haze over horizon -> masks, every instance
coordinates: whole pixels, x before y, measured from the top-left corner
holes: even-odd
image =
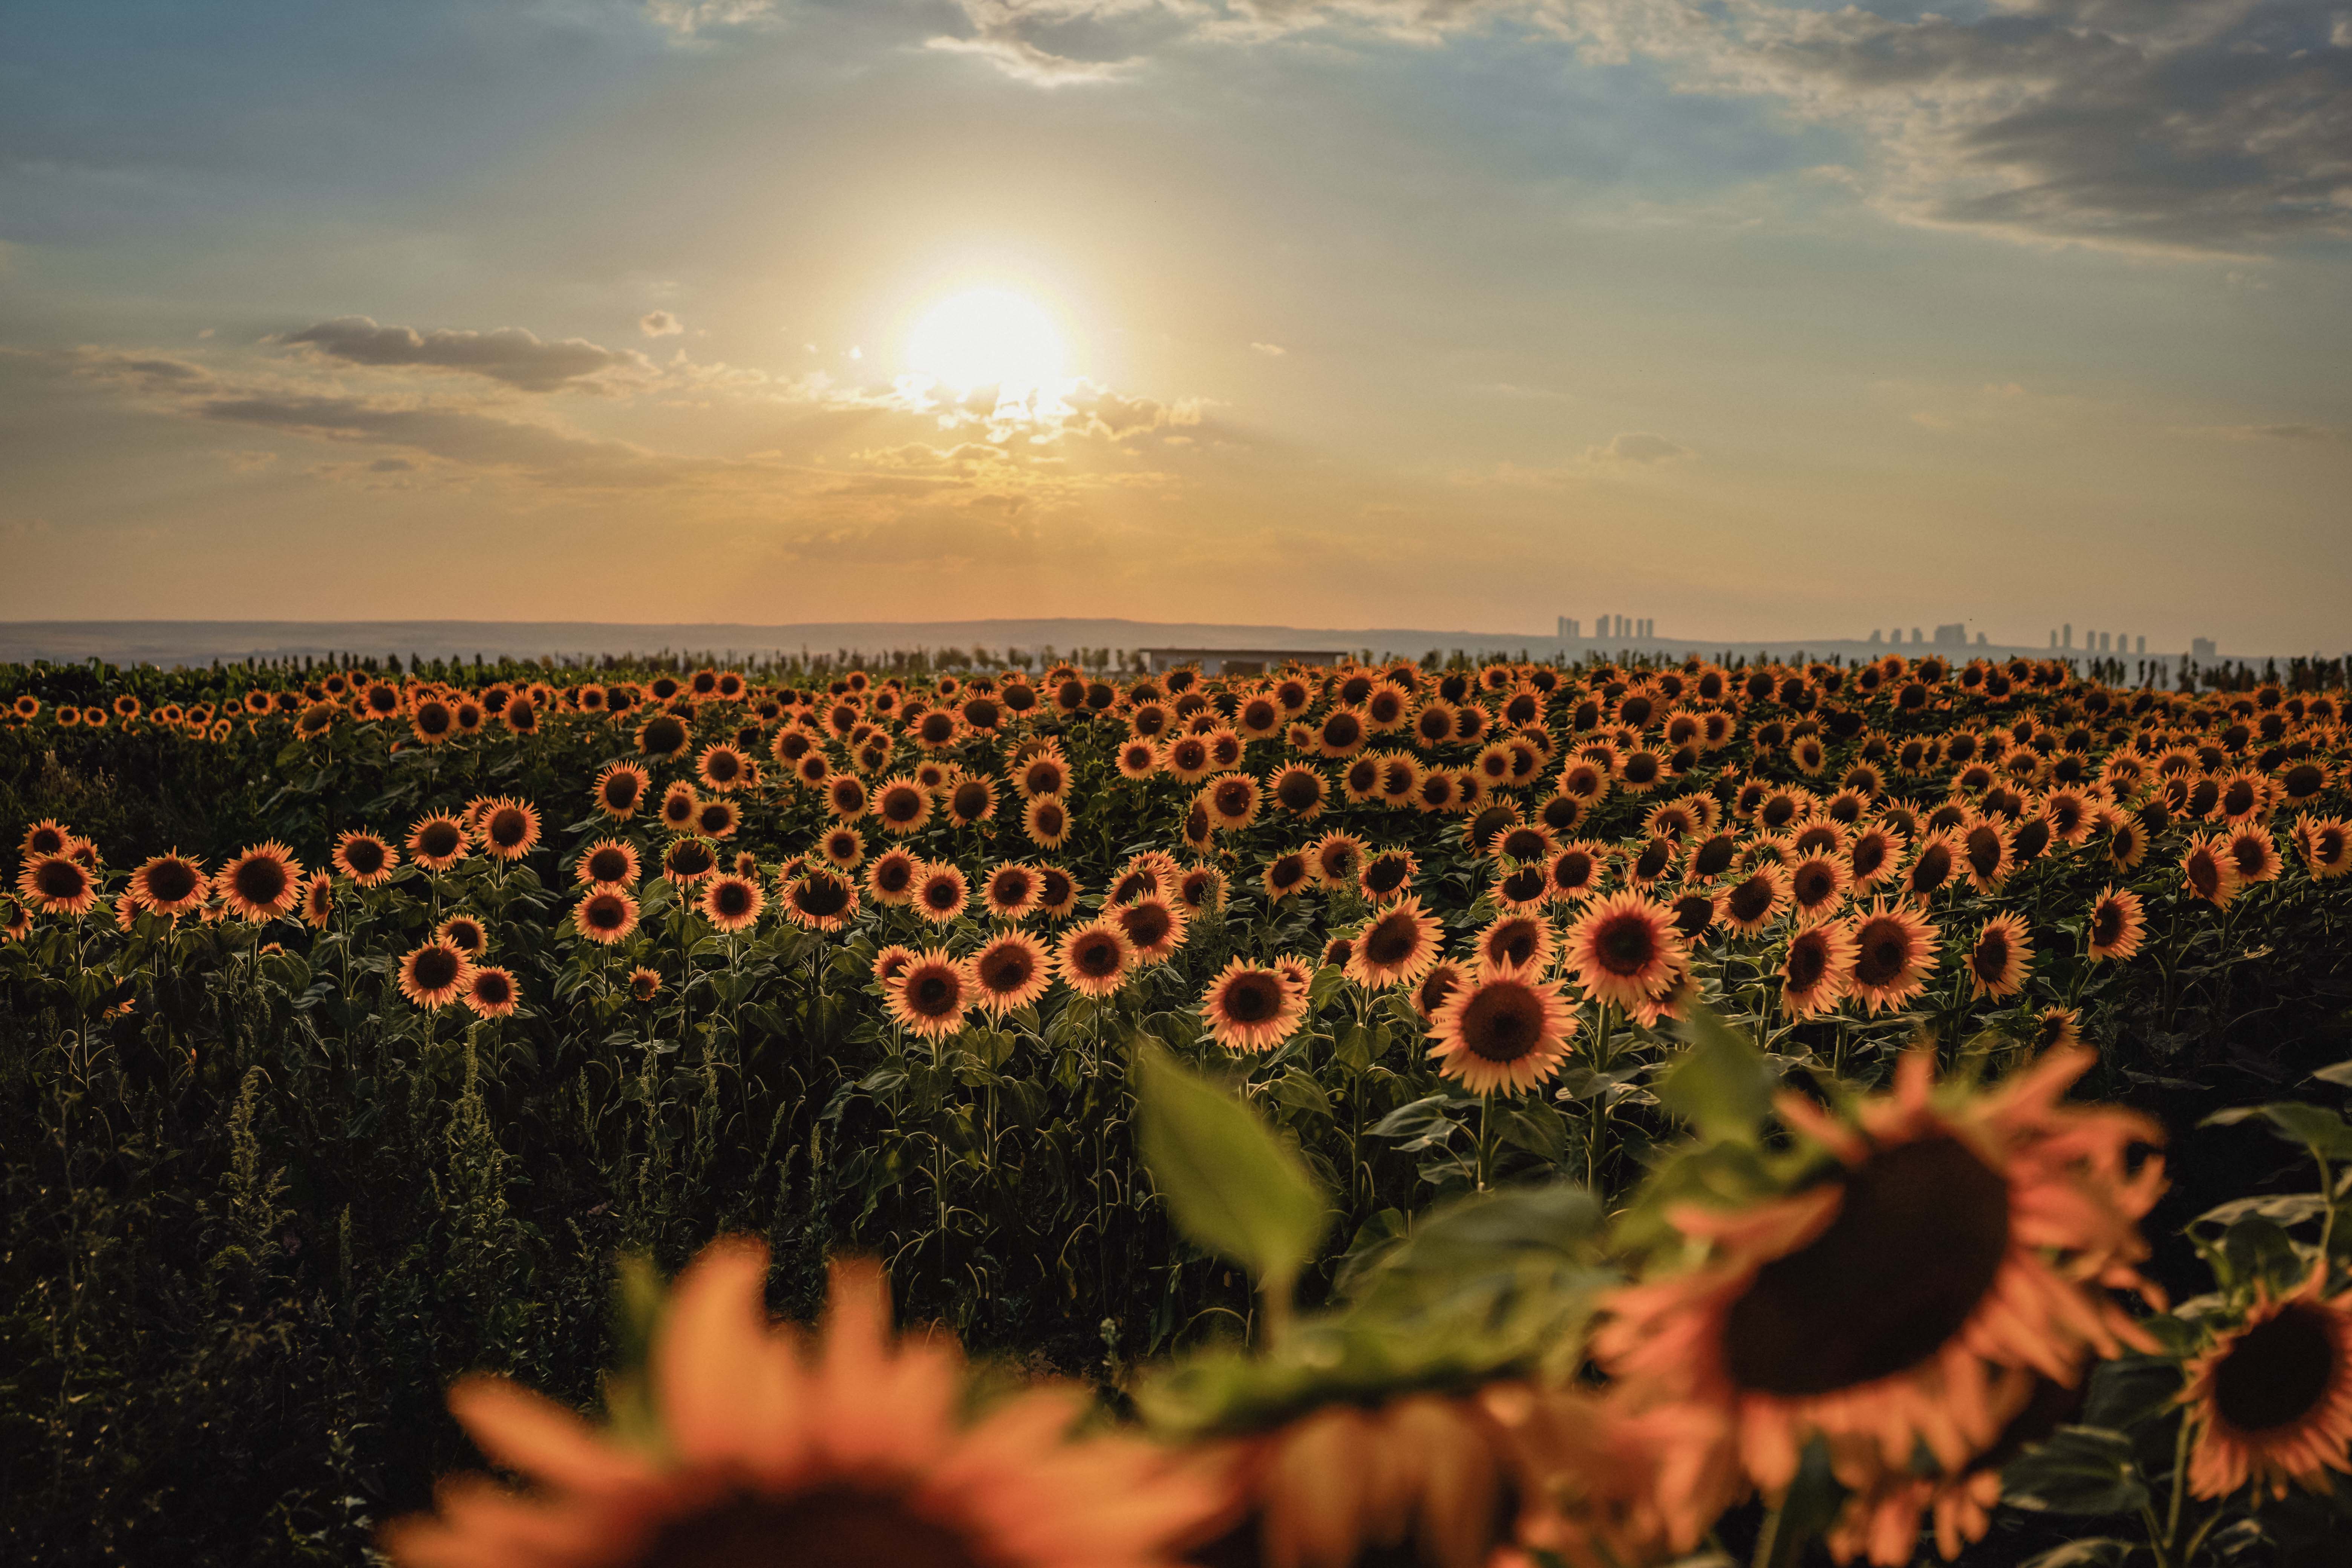
[[[567,0],[106,6],[22,3],[0,29],[0,618],[506,619],[772,624],[1108,616],[1289,626],[1510,626],[1622,613],[1726,645],[1964,620],[1999,643],[2037,647],[2059,624],[2147,636],[2149,648],[2342,649],[2352,577],[2352,15],[2335,0],[1706,5],[1669,0]]]

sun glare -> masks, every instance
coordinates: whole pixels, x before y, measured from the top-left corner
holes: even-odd
[[[1054,315],[1032,298],[1006,289],[974,289],[950,296],[932,306],[917,320],[908,336],[905,353],[910,369],[960,393],[993,385],[1004,394],[1058,388],[1066,376],[1066,349]]]

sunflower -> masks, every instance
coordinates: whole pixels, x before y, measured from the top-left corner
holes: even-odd
[[[2235,828],[2226,838],[2226,851],[2237,869],[2241,887],[2248,887],[2275,879],[2283,865],[2273,837],[2267,827],[2251,824]]]
[[[1880,900],[1865,910],[1857,910],[1850,921],[1856,950],[1850,993],[1872,1013],[1897,1008],[1924,991],[1927,976],[1938,966],[1939,929],[1900,902],[1891,907]]]
[[[2020,993],[2031,965],[2032,949],[2029,929],[2021,916],[2008,911],[1988,921],[1969,950],[1966,963],[1971,996],[2002,1000]]]
[[[1260,809],[1261,796],[1257,781],[1244,773],[1225,773],[1212,780],[1200,793],[1199,799],[1207,808],[1213,826],[1223,831],[1236,831],[1253,823]]]
[[[401,958],[398,970],[398,989],[413,1004],[428,1011],[458,1000],[467,986],[472,968],[465,954],[452,942],[436,938],[417,946]]]
[[[1843,900],[1853,880],[1843,853],[1819,851],[1801,857],[1788,869],[1788,883],[1791,907],[1800,921],[1824,919],[1833,912]]]
[[[499,965],[472,968],[464,989],[463,999],[470,1010],[483,1019],[509,1016],[516,1011],[519,1001],[519,991],[513,975]]]
[[[1361,839],[1344,831],[1326,834],[1309,845],[1306,851],[1308,865],[1315,880],[1328,889],[1354,886],[1365,862],[1367,851]]]
[[[674,839],[666,848],[663,858],[663,873],[667,879],[681,888],[687,888],[715,872],[719,866],[716,851],[708,841],[695,837]]]
[[[1637,893],[1627,890],[1590,903],[1566,935],[1566,959],[1584,991],[1601,1002],[1633,1009],[1648,1008],[1667,995],[1679,982],[1687,960],[1687,948],[1675,928],[1669,911]]]
[[[1461,964],[1450,960],[1440,960],[1411,989],[1410,994],[1415,1010],[1425,1024],[1432,1020],[1447,997],[1469,981],[1469,972]]]
[[[1428,1054],[1439,1063],[1439,1072],[1479,1094],[1531,1089],[1554,1075],[1566,1058],[1577,1022],[1557,983],[1541,980],[1539,968],[1503,963],[1482,963],[1476,973],[1449,992],[1430,1020],[1433,1043]]]
[[[962,1026],[967,1011],[975,1004],[977,987],[968,963],[937,949],[927,949],[919,953],[886,984],[886,1008],[891,1017],[920,1037],[932,1040],[951,1035]]]
[[[1919,1445],[1951,1472],[1995,1440],[2005,1415],[1992,1395],[2004,1369],[2035,1370],[2063,1384],[2079,1381],[2084,1355],[2153,1345],[2106,1292],[2146,1286],[2135,1266],[2147,1255],[2137,1226],[2164,1188],[2160,1160],[2127,1169],[2127,1151],[2161,1136],[2154,1124],[2128,1110],[2064,1104],[2064,1092],[2095,1059],[2087,1050],[2054,1053],[1994,1089],[1937,1093],[1932,1047],[1904,1057],[1892,1092],[1861,1101],[1850,1125],[1787,1093],[1776,1102],[1782,1119],[1832,1157],[1828,1177],[1734,1211],[1681,1205],[1669,1216],[1691,1245],[1713,1249],[1698,1268],[1640,1281],[1612,1292],[1594,1352],[1633,1408],[1679,1410],[1691,1420],[1685,1467],[1734,1463],[1770,1497],[1783,1492],[1811,1434],[1825,1438],[1838,1479],[1858,1491],[1909,1466]]]
[[[444,814],[436,814],[418,820],[404,843],[411,859],[429,871],[445,870],[469,856],[471,846],[466,828],[458,818]]]
[[[479,818],[479,837],[487,852],[494,857],[509,861],[519,859],[538,845],[541,826],[540,815],[532,805],[506,797],[491,802]]]
[[[1347,978],[1369,990],[1415,984],[1440,960],[1441,926],[1435,917],[1423,910],[1418,897],[1408,897],[1381,910],[1359,931],[1344,971]]]
[[[2127,961],[2139,952],[2147,927],[2142,904],[2137,893],[2108,887],[2095,900],[2086,924],[2087,953],[2093,963],[2106,960]]]
[[[1429,1568],[1472,1568],[1522,1560],[1507,1541],[1516,1511],[1507,1442],[1476,1394],[1403,1390],[1360,1404],[1342,1397],[1316,1405],[1265,1431],[1231,1441],[1223,1450],[1242,1517],[1228,1531],[1195,1552],[1202,1563],[1265,1564],[1266,1568],[1339,1568],[1351,1564],[1425,1564]]]
[[[1958,843],[1960,865],[1972,887],[1982,894],[1997,890],[2014,867],[2011,830],[1996,819],[1983,818],[1962,829]]]
[[[2273,1302],[2260,1285],[2252,1309],[2186,1369],[2188,1384],[2179,1397],[2197,1436],[2189,1467],[2191,1490],[2200,1498],[2225,1497],[2250,1483],[2282,1499],[2290,1481],[2324,1495],[2331,1487],[2327,1471],[2352,1472],[2352,1292],[2323,1295],[2327,1262],[2316,1260],[2302,1287]]]
[[[1265,867],[1261,879],[1270,903],[1276,903],[1314,885],[1315,879],[1309,860],[1304,852],[1295,850],[1274,856]]]
[[[859,898],[856,885],[845,876],[820,868],[812,868],[782,883],[780,892],[786,919],[805,929],[821,931],[840,931],[856,914]]]
[[[908,778],[901,774],[886,781],[875,790],[873,809],[885,831],[898,837],[904,837],[918,831],[929,822],[932,809],[932,796]]]
[[[1791,936],[1780,967],[1782,1010],[1794,1019],[1806,1019],[1835,1010],[1848,990],[1856,951],[1852,931],[1841,921],[1821,921],[1801,925]]]
[[[635,734],[635,744],[640,753],[651,757],[669,758],[677,756],[688,749],[692,738],[690,728],[677,715],[665,711],[657,711],[651,714],[639,724]]]
[[[89,870],[68,854],[49,854],[28,859],[22,868],[16,883],[17,894],[26,906],[38,911],[78,918],[87,914],[98,902],[97,882]]]
[[[486,952],[488,937],[488,930],[481,921],[469,915],[457,914],[445,919],[434,930],[434,939],[448,942],[470,961]]]
[[[1016,922],[1037,909],[1043,893],[1043,879],[1034,868],[1024,865],[1007,864],[997,867],[982,882],[982,902],[992,919]]]
[[[572,918],[576,931],[586,939],[604,945],[614,945],[626,939],[636,928],[639,911],[636,900],[628,893],[617,888],[601,886],[593,889],[575,908]]]
[[[879,904],[894,906],[907,904],[912,900],[916,883],[923,869],[922,863],[904,848],[892,848],[876,858],[867,868],[866,879],[867,888]]]
[[[691,826],[692,831],[703,837],[715,840],[731,837],[740,822],[740,810],[733,802],[722,799],[700,801],[696,807]]]
[[[1212,867],[1193,867],[1180,874],[1171,897],[1173,901],[1192,917],[1222,910],[1227,895],[1224,873]]]
[[[626,888],[634,886],[642,873],[637,849],[626,842],[607,837],[592,844],[582,855],[575,867],[575,880],[583,884]]]
[[[757,880],[738,874],[712,878],[704,888],[697,906],[714,930],[731,934],[746,931],[755,924],[765,905],[765,895]]]
[[[2352,825],[2340,818],[2304,819],[2298,824],[2297,841],[2308,872],[2314,879],[2331,879],[2352,871]]]
[[[1722,920],[1735,932],[1748,934],[1763,928],[1789,908],[1790,893],[1787,872],[1776,864],[1766,863],[1754,869],[1727,890],[1723,897]]]
[[[1359,887],[1366,898],[1377,903],[1401,897],[1410,888],[1418,870],[1418,859],[1412,852],[1400,849],[1389,849],[1371,855],[1365,862],[1359,878]]]
[[[974,954],[970,962],[980,1005],[994,1016],[1025,1006],[1045,994],[1053,978],[1046,951],[1032,937],[1021,931],[1008,931],[999,934]]]
[[[1055,951],[1056,973],[1074,990],[1089,996],[1107,996],[1118,991],[1124,983],[1135,956],[1133,944],[1120,925],[1115,921],[1098,920],[1066,933]]]
[[[271,841],[249,847],[230,860],[215,877],[215,885],[229,912],[249,921],[260,922],[277,919],[291,910],[299,900],[304,869],[285,845]]]
[[[1935,831],[1921,838],[1898,883],[1904,896],[1925,906],[1935,894],[1948,884],[1960,861],[1957,841],[1948,832]]]
[[[387,882],[399,864],[399,853],[371,831],[353,829],[341,835],[331,853],[332,863],[358,887],[367,889]]]
[[[751,763],[741,752],[731,743],[719,742],[704,748],[698,757],[696,773],[703,784],[720,793],[730,792],[750,781]]]
[[[43,819],[28,828],[19,844],[19,854],[26,859],[46,856],[63,854],[75,838],[72,829],[54,819]]]
[[[988,778],[975,773],[960,774],[950,785],[943,773],[936,785],[925,784],[929,765],[918,767],[912,782],[919,788],[941,790],[950,824],[962,828],[994,817],[997,805],[996,785]]]
[[[1056,750],[1032,755],[1024,759],[1012,775],[1015,788],[1025,800],[1066,795],[1069,789],[1071,775],[1068,763]]]
[[[1041,848],[1051,849],[1058,847],[1067,841],[1073,826],[1070,811],[1060,796],[1041,795],[1029,799],[1024,812],[1024,829],[1030,839]]]
[[[961,869],[950,862],[928,862],[923,864],[913,883],[912,902],[926,920],[943,926],[962,915],[968,900],[968,885]]]
[[[173,917],[200,909],[212,889],[212,880],[200,863],[175,851],[151,858],[131,872],[129,889],[141,904],[160,916]]]
[[[2236,861],[2224,840],[2217,834],[2194,838],[2179,862],[2190,897],[2211,903],[2217,908],[2226,908],[2240,889],[2240,875]]]
[[[1188,931],[1187,914],[1163,896],[1156,894],[1118,906],[1107,912],[1131,945],[1133,961],[1141,965],[1164,962],[1184,944]]]
[[[967,1415],[961,1356],[941,1335],[894,1341],[883,1276],[871,1263],[835,1264],[825,1318],[816,1335],[771,1325],[763,1300],[769,1258],[756,1242],[715,1242],[680,1276],[651,1348],[650,1399],[665,1437],[659,1445],[592,1426],[566,1409],[499,1377],[473,1375],[451,1389],[450,1406],[488,1458],[542,1484],[528,1500],[477,1478],[445,1486],[437,1516],[404,1519],[386,1532],[385,1548],[400,1568],[447,1568],[494,1562],[527,1568],[651,1568],[687,1563],[989,1564],[992,1568],[1176,1568],[1176,1547],[1200,1535],[1223,1502],[1210,1471],[1172,1463],[1160,1448],[1127,1436],[1071,1436],[1077,1401],[1061,1389],[1033,1388]]]

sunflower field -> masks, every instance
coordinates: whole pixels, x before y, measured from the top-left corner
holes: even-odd
[[[2053,663],[1448,662],[1436,657],[1238,677],[856,662],[0,668],[0,1554],[15,1564],[376,1563],[613,1568],[782,1563],[903,1568],[1624,1568],[1678,1563],[2343,1564],[2352,1552],[2352,754],[2340,669],[2131,689]]]

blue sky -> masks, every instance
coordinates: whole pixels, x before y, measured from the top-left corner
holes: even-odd
[[[2088,0],[1932,12],[1645,0],[971,0],[938,5],[737,0],[267,5],[13,5],[0,20],[0,616],[481,616],[772,620],[1068,614],[1530,630],[1609,607],[1697,637],[1825,635],[1965,618],[1998,641],[2036,641],[2061,621],[2250,649],[2343,649],[2352,432],[2352,11],[2315,5]],[[1051,384],[954,385],[908,348],[926,317],[1003,342],[980,302],[1011,298],[1058,339]]]

